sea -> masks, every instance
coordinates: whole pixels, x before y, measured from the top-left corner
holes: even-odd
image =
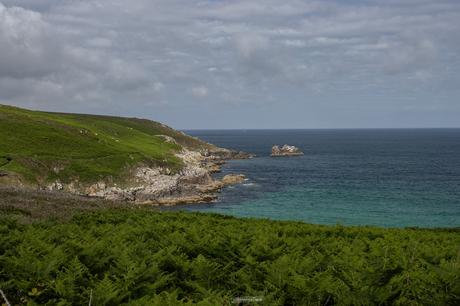
[[[216,202],[204,204],[177,205],[173,210],[210,212],[240,217],[265,218],[280,220],[293,220],[316,224],[364,225],[388,227],[460,227],[460,129],[335,129],[313,130],[194,130],[185,132],[218,146],[257,154],[256,158],[245,160],[231,160],[223,166],[221,176],[232,173],[245,175],[247,179],[241,184],[224,188]],[[306,154],[294,157],[270,157],[271,147],[276,144],[281,145],[287,144],[299,147]]]

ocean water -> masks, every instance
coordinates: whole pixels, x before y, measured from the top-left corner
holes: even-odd
[[[216,203],[184,205],[173,209],[220,213],[243,217],[253,217],[283,220],[299,220],[316,224],[373,225],[389,227],[460,227],[460,129],[375,129],[371,130],[228,130],[186,131],[187,133],[219,146],[258,154],[255,159],[230,161],[223,168],[221,175],[232,173],[244,173],[248,179],[243,184],[225,188]],[[269,155],[273,144],[288,144],[298,146],[306,155],[298,157],[272,158]]]

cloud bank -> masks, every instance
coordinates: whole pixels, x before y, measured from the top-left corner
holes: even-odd
[[[166,122],[178,128],[250,128],[459,126],[460,105],[460,2],[453,0],[368,0],[340,1],[208,0],[134,0],[129,2],[120,0],[0,0],[0,102],[44,110],[101,113],[146,117]]]

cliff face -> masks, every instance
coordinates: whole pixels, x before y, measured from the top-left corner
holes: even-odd
[[[215,198],[214,192],[222,188],[223,183],[213,179],[211,174],[219,170],[221,165],[225,160],[235,158],[247,158],[249,155],[220,148],[175,130],[160,123],[144,119],[75,114],[50,113],[33,111],[7,106],[0,105],[0,186],[58,191],[103,198],[162,204],[209,201]]]
[[[83,191],[85,195],[113,200],[125,200],[143,203],[161,205],[172,205],[184,203],[200,203],[214,201],[217,197],[217,193],[225,186],[241,182],[244,176],[240,175],[227,175],[221,180],[217,180],[212,177],[212,173],[219,171],[222,164],[228,159],[243,158],[251,158],[249,154],[221,149],[215,149],[211,151],[198,152],[185,149],[176,155],[183,161],[185,167],[178,173],[173,174],[170,169],[162,167],[153,168],[147,167],[140,167],[134,170],[130,187],[109,186],[104,182],[99,182],[90,186]],[[47,188],[53,190],[55,183]]]

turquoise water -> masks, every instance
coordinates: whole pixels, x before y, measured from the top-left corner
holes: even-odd
[[[460,129],[385,129],[379,130],[281,130],[187,131],[188,133],[220,146],[255,153],[259,157],[249,160],[231,161],[224,166],[222,175],[229,173],[244,173],[248,179],[243,184],[225,189],[216,203],[180,206],[178,209],[220,213],[243,217],[258,217],[282,220],[297,220],[319,224],[372,225],[395,227],[417,226],[422,227],[451,227],[460,226]],[[285,143],[298,146],[306,155],[298,157],[269,158],[271,145]]]

